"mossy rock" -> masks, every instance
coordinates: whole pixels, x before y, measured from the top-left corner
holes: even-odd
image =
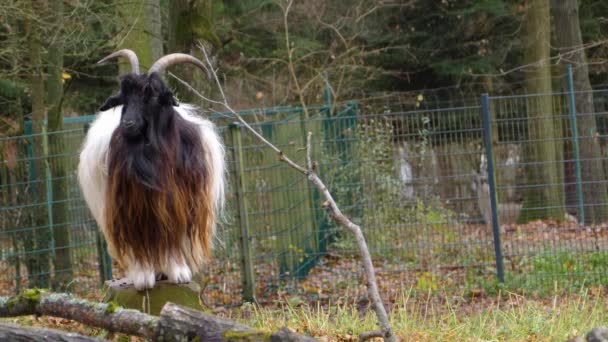
[[[159,316],[163,306],[168,302],[198,310],[204,311],[205,307],[201,306],[199,298],[200,288],[198,284],[191,282],[187,284],[173,284],[166,281],[158,281],[153,289],[138,292],[127,278],[106,281],[104,285],[105,295],[104,302],[109,302],[124,308],[136,309],[149,314]]]

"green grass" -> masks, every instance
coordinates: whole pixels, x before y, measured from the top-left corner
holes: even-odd
[[[452,292],[441,292],[426,296],[419,292],[407,291],[393,303],[389,314],[394,332],[404,341],[564,341],[576,337],[582,337],[593,328],[607,323],[608,308],[605,304],[608,297],[608,293],[604,287],[580,288],[574,294],[539,297],[526,297],[501,290],[496,296],[484,296],[472,299]],[[247,304],[222,314],[256,328],[269,332],[273,332],[285,326],[323,341],[353,341],[361,333],[377,329],[376,317],[371,310],[363,310],[352,304],[341,304],[309,305],[297,296],[283,298],[272,307],[261,308]],[[60,329],[117,341],[129,340],[123,334],[109,334],[102,329],[89,327],[70,321],[44,316],[38,319],[30,316],[4,319],[22,325]]]
[[[554,291],[557,287],[563,292],[572,292],[581,287],[602,286],[608,283],[607,269],[608,265],[608,253],[599,251],[574,253],[567,251],[554,251],[523,258],[517,261],[517,272],[507,272],[505,287],[512,289],[518,289],[518,292],[540,294]]]
[[[404,294],[390,312],[393,329],[404,341],[563,341],[576,336],[583,337],[588,331],[597,326],[607,324],[608,308],[604,304],[606,299],[593,290],[582,289],[576,295],[550,297],[542,299],[527,298],[513,293],[501,293],[491,298],[484,298],[472,301],[457,296],[445,295],[441,301],[434,295],[423,300]],[[323,340],[347,340],[364,332],[377,329],[375,317],[371,311],[360,314],[354,306],[309,306],[292,300],[292,304],[285,304],[278,308],[272,309],[245,307],[241,309],[240,314],[247,312],[246,319],[240,319],[245,323],[261,329],[272,331],[287,326],[302,333],[314,336]]]

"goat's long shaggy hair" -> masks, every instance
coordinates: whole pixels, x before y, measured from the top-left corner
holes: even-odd
[[[81,153],[78,174],[85,199],[107,240],[110,253],[130,274],[137,288],[153,287],[155,276],[164,273],[173,282],[187,282],[210,255],[215,228],[216,216],[222,205],[224,189],[224,152],[222,143],[212,123],[195,115],[192,107],[184,106],[176,107],[171,93],[157,75],[139,75],[129,74],[122,78],[120,94],[110,98],[89,131]]]
[[[204,158],[205,152],[199,135],[195,128],[178,116],[174,116],[161,134],[150,128],[150,134],[154,135],[155,144],[143,141],[136,144],[126,141],[120,126],[115,130],[111,140],[108,159],[109,165],[108,186],[105,215],[108,220],[106,228],[120,262],[130,253],[145,266],[150,266],[160,269],[170,257],[178,261],[186,261],[191,268],[198,269],[204,257],[208,257],[210,253],[213,225],[215,219],[210,197],[211,187],[209,174]]]

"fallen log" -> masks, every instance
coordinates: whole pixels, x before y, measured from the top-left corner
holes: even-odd
[[[247,326],[233,321],[220,318],[214,315],[179,306],[171,303],[167,303],[162,310],[160,319],[158,324],[157,337],[165,341],[178,341],[191,340],[195,337],[199,337],[201,341],[291,341],[296,342],[315,341],[315,339],[301,335],[284,328],[274,333],[270,333]]]
[[[12,317],[26,315],[45,315],[70,319],[89,325],[112,331],[149,338],[153,338],[155,329],[158,321],[158,317],[144,314],[136,310],[122,308],[112,303],[97,303],[77,298],[71,295],[62,293],[51,293],[36,289],[27,289],[22,294],[12,297],[0,297],[0,317]]]
[[[91,326],[102,328],[110,331],[143,337],[153,341],[181,341],[185,340],[214,341],[292,341],[296,342],[316,340],[296,333],[284,328],[275,333],[271,333],[253,328],[236,322],[199,311],[170,303],[165,304],[159,317],[145,314],[133,309],[125,309],[113,303],[98,303],[80,299],[68,294],[58,293],[52,293],[36,289],[30,289],[17,296],[9,297],[0,297],[0,317],[12,317],[26,315],[46,315],[70,319]]]
[[[24,327],[15,324],[0,322],[0,341],[28,342],[33,341],[45,341],[68,342],[101,342],[102,340],[82,335],[51,329]]]

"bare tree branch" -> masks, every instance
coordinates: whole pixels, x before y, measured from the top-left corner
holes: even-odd
[[[312,132],[309,131],[307,135],[307,144],[306,148],[307,164],[308,170],[313,170],[312,154]]]
[[[514,68],[498,73],[493,74],[489,73],[483,73],[481,74],[469,72],[468,74],[471,76],[482,77],[480,76],[492,77],[505,76],[511,73],[527,69],[541,66],[546,63],[551,63],[552,61],[555,65],[559,65],[563,60],[567,60],[565,56],[570,56],[578,52],[587,50],[595,47],[604,45],[608,45],[608,39],[599,41],[593,42],[580,46],[574,47],[570,50],[545,59],[538,60],[528,64],[518,66]],[[586,65],[600,64],[604,64],[608,62],[602,61],[600,62],[587,62]]]
[[[278,154],[279,159],[306,176],[311,183],[321,192],[325,201],[323,205],[332,219],[341,226],[348,229],[355,237],[358,246],[361,259],[366,273],[368,294],[370,298],[381,328],[383,338],[387,341],[392,342],[396,342],[397,338],[394,334],[390,325],[387,312],[382,302],[378,289],[377,282],[370,252],[363,234],[360,227],[354,223],[342,213],[325,184],[318,176],[315,171],[311,155],[311,149],[312,133],[309,132],[307,138],[307,157],[308,169],[294,162],[277,147],[258,133],[235,111],[230,106],[224,92],[218,77],[216,70],[210,67],[211,73],[219,90],[222,97],[221,101],[226,110],[233,114],[241,124],[263,143]],[[202,50],[207,66],[212,66],[207,52],[203,45],[198,47]]]
[[[359,342],[363,342],[372,338],[381,337],[383,337],[382,331],[377,330],[375,331],[365,332],[360,335],[359,338]]]

